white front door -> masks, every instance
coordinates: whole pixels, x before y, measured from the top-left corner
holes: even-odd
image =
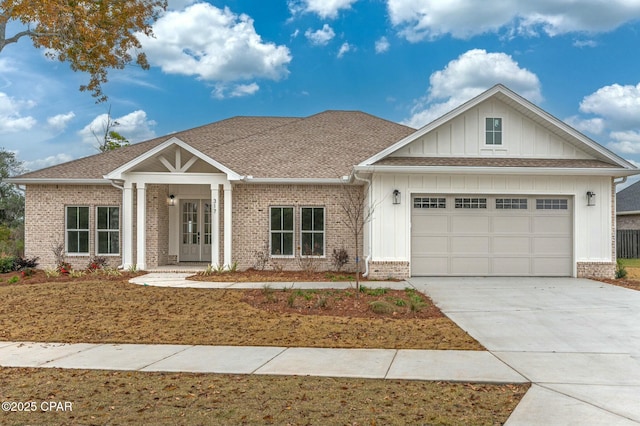
[[[211,262],[212,228],[211,200],[181,200],[181,212],[180,261]]]

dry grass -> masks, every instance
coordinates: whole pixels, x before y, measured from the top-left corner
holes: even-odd
[[[211,374],[121,372],[50,369],[0,368],[0,400],[17,402],[36,401],[72,402],[72,412],[1,412],[1,424],[163,424],[180,425],[203,424],[348,424],[352,425],[395,424],[503,424],[527,390],[529,385],[478,385],[412,381],[265,376],[235,376]],[[6,276],[0,278],[0,340],[27,341],[200,344],[217,345],[260,345],[326,347],[454,349],[483,349],[480,345],[445,317],[433,312],[396,319],[392,314],[380,317],[360,316],[356,308],[334,308],[333,315],[314,315],[302,303],[310,297],[302,293],[290,308],[305,312],[294,312],[272,306],[253,306],[242,299],[260,305],[260,297],[240,290],[182,289],[147,287],[129,284],[122,279],[86,277],[74,280],[59,278],[54,282],[24,281],[10,285]],[[366,295],[360,294],[358,301],[368,304]],[[257,291],[266,300],[268,291]],[[433,306],[422,306],[428,312]]]
[[[41,401],[72,402],[72,412],[1,412],[0,419],[1,424],[82,424],[231,425],[241,424],[260,425],[274,424],[307,425],[402,425],[409,424],[470,425],[498,425],[503,423],[528,389],[528,385],[475,385],[412,381],[270,376],[238,376],[203,374],[117,372],[75,370],[37,369],[14,369],[0,368],[0,401],[36,401],[39,408]]]
[[[139,286],[120,281],[75,280],[67,282],[28,284],[0,284],[0,340],[10,341],[142,343],[327,347],[354,348],[393,348],[482,350],[481,346],[446,317],[399,319],[387,318],[356,318],[349,316],[304,315],[297,313],[269,311],[251,306],[242,301],[245,290],[182,289]]]

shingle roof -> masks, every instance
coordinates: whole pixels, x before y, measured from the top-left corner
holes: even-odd
[[[598,160],[580,159],[549,159],[527,158],[467,158],[445,157],[387,157],[373,164],[377,166],[437,166],[480,167],[530,167],[553,168],[616,168],[620,166]]]
[[[360,112],[352,111],[328,111],[304,118],[284,117],[236,117],[157,138],[105,153],[95,155],[22,175],[22,179],[100,179],[105,175],[171,138],[175,137],[210,157],[240,175],[251,175],[257,178],[337,178],[350,173],[352,166],[369,157],[415,131],[414,129]]]
[[[616,208],[617,212],[621,212],[640,211],[640,182],[637,182],[623,189],[616,194]]]

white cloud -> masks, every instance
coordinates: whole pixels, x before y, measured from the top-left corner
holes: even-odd
[[[23,116],[21,112],[25,109],[33,108],[37,104],[33,101],[29,100],[17,100],[13,97],[9,97],[6,93],[0,92],[0,133],[10,133],[29,130],[35,126],[38,120],[30,116]]]
[[[488,53],[484,50],[476,49],[467,52],[447,64],[444,69],[434,72],[430,77],[430,86],[426,96],[418,101],[412,111],[412,116],[403,123],[413,127],[421,127],[476,96],[496,84],[501,83],[532,102],[540,102],[542,98],[539,79],[535,74],[521,67],[509,55],[502,53]]]
[[[314,13],[324,19],[328,18],[331,19],[335,19],[341,10],[346,10],[350,9],[352,4],[358,0],[292,0],[287,3],[293,16],[300,13]]]
[[[631,85],[625,85],[613,84],[613,85],[602,87],[592,94],[585,97],[580,104],[580,111],[584,113],[597,115],[605,118],[610,126],[617,128],[625,128],[640,125],[640,84],[635,86]]]
[[[605,129],[605,121],[601,118],[595,118],[585,119],[579,116],[575,115],[563,120],[568,124],[577,130],[584,133],[601,134]]]
[[[65,153],[61,153],[56,155],[45,157],[47,158],[30,161],[25,161],[25,167],[29,170],[37,170],[43,168],[52,166],[70,161],[74,159],[71,155]]]
[[[74,112],[70,112],[66,114],[59,114],[55,116],[47,118],[47,124],[53,129],[57,131],[63,131],[67,125],[75,116]]]
[[[573,44],[573,46],[580,48],[593,48],[598,46],[597,42],[593,40],[575,40]]]
[[[217,84],[215,88],[212,92],[212,96],[217,99],[233,98],[238,97],[242,97],[252,95],[256,93],[260,89],[259,85],[255,83],[249,84],[240,84],[231,86],[223,84]]]
[[[386,37],[383,36],[375,42],[375,50],[377,54],[383,53],[388,51],[390,47],[390,44]]]
[[[308,40],[313,44],[323,46],[328,44],[335,36],[335,32],[333,30],[328,24],[324,24],[322,28],[318,30],[314,31],[309,29],[304,33]]]
[[[338,58],[342,58],[346,53],[350,52],[353,48],[353,46],[346,42],[342,44],[337,55]]]
[[[471,0],[446,1],[438,0],[387,0],[387,7],[391,22],[407,40],[414,42],[426,39],[434,39],[449,34],[456,38],[469,38],[476,35],[503,30],[512,35],[536,35],[542,32],[550,36],[574,32],[603,32],[612,30],[627,22],[640,19],[640,2],[625,0],[612,0],[605,2],[598,0],[540,0],[527,2],[519,0],[487,0],[481,3]]]
[[[116,118],[112,117],[112,120],[119,123],[111,129],[123,136],[132,143],[150,139],[156,136],[152,128],[157,124],[152,120],[147,120],[146,112],[142,110],[138,110],[121,117]],[[108,114],[102,114],[98,116],[77,133],[82,137],[82,142],[93,145],[98,145],[99,141],[96,137],[100,138],[104,133],[108,118]]]
[[[229,82],[264,78],[276,80],[287,77],[288,73],[287,66],[292,58],[288,47],[264,42],[253,26],[253,20],[245,14],[236,15],[227,8],[219,9],[208,3],[197,3],[188,7],[183,11],[169,11],[153,25],[155,39],[138,34],[144,50],[151,64],[160,67],[165,73],[194,76],[207,81]]]

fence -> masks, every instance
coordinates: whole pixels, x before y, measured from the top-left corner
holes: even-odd
[[[640,258],[640,230],[617,230],[616,241],[616,248],[617,258]]]

